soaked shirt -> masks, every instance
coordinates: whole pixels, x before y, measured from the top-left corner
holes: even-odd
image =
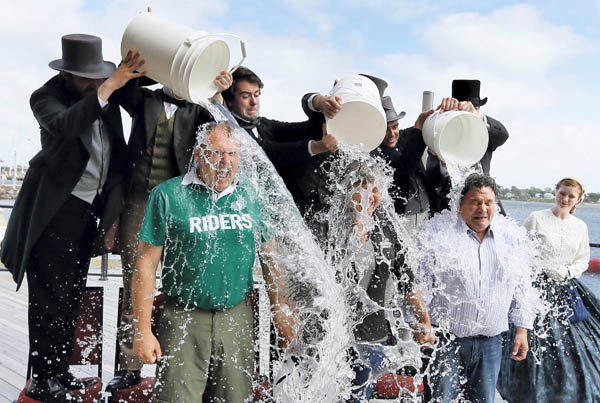
[[[519,240],[500,230],[489,228],[483,240],[460,219],[453,231],[446,229],[445,233],[452,241],[436,249],[430,249],[422,268],[428,282],[428,289],[432,297],[429,305],[432,323],[459,337],[483,336],[492,337],[508,330],[509,321],[519,327],[532,328],[535,315],[535,297],[531,284],[531,272],[526,260],[519,256]]]
[[[253,286],[252,269],[256,253],[256,246],[261,238],[261,217],[259,207],[247,189],[239,185],[232,188],[225,194],[215,199],[213,191],[200,184],[182,185],[182,177],[176,177],[157,186],[150,195],[139,239],[152,245],[163,246],[162,292],[185,303],[207,310],[231,308],[242,301]]]

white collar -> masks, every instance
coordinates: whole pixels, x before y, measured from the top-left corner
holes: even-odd
[[[209,191],[210,191],[214,202],[221,198],[234,192],[236,185],[232,184],[222,191],[218,192],[215,190],[207,186],[196,174],[193,170],[189,170],[183,177],[181,184],[184,186],[192,185],[193,184],[202,186]]]
[[[460,233],[465,233],[478,237],[478,234],[467,225],[460,215],[459,214],[459,219],[457,223],[457,228]],[[492,221],[486,231],[485,237],[489,237],[493,238],[494,236],[493,226],[493,221]]]

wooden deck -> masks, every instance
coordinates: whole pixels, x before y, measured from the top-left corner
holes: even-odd
[[[25,383],[26,377],[28,348],[27,309],[27,288],[25,283],[18,292],[14,291],[16,287],[11,275],[0,264],[0,293],[3,297],[3,302],[0,306],[0,402],[14,402]],[[104,331],[102,380],[105,385],[113,377],[114,364],[119,290],[122,284],[118,257],[109,267],[109,280],[100,280],[99,261],[93,262],[88,279],[88,286],[100,286],[104,288],[104,310],[103,319]],[[585,273],[583,277],[585,283],[600,295],[600,274]],[[78,376],[95,375],[97,371],[95,367],[84,368],[73,371]],[[264,330],[259,337],[267,342],[260,345],[267,345],[268,339],[268,322],[259,327]],[[144,365],[143,375],[150,376],[154,375],[154,365]],[[261,304],[267,304],[261,308],[268,312],[268,301],[262,301]],[[267,359],[268,350],[261,353],[262,360]],[[496,402],[504,402],[496,393]],[[266,368],[264,360],[261,364],[262,368]],[[375,402],[384,400],[372,400]]]
[[[27,309],[28,296],[26,281],[17,293],[12,275],[0,264],[0,293],[4,298],[4,303],[0,304],[0,402],[13,402],[18,396],[26,381],[29,344],[28,340]],[[119,256],[114,256],[109,259],[108,271],[109,275],[107,280],[100,280],[100,259],[96,258],[92,260],[87,286],[99,286],[104,288],[103,333],[102,378],[104,386],[112,379],[114,370],[119,289],[122,285],[120,261]],[[259,312],[265,312],[259,316],[259,370],[261,374],[268,375],[269,337],[269,323],[270,311],[268,299],[265,289],[264,282],[261,278],[255,278],[255,288],[258,292],[259,298],[258,302]],[[97,375],[97,367],[93,366],[83,367],[72,367],[73,374],[79,377]],[[145,365],[142,371],[143,376],[153,376],[155,371],[155,365]]]
[[[26,377],[28,350],[27,305],[27,288],[25,283],[17,293],[16,286],[9,272],[2,268],[0,272],[0,293],[3,297],[3,302],[0,306],[0,402],[12,402],[18,395],[25,384]],[[99,268],[92,266],[88,280],[88,286],[104,286],[104,308],[103,319],[104,331],[102,379],[105,384],[113,377],[114,363],[119,289],[122,284],[119,267],[109,270],[109,280],[99,280]],[[96,375],[97,367],[78,367],[75,372],[77,376]],[[143,372],[149,375],[154,373],[154,366],[146,365]]]

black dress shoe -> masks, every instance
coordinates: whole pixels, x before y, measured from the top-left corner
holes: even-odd
[[[93,378],[85,379],[77,378],[68,372],[64,375],[57,378],[68,390],[77,390],[84,389],[90,386],[94,385],[98,383],[98,378]]]
[[[66,402],[73,403],[83,403],[83,398],[79,395],[74,393],[69,390],[60,382],[55,378],[49,378],[47,379],[32,379],[26,391],[26,395],[32,399],[42,401],[46,403],[62,403]]]
[[[126,389],[140,382],[141,376],[140,377],[141,370],[122,370],[117,372],[111,381],[107,384],[106,389],[107,392],[111,392],[120,389]]]

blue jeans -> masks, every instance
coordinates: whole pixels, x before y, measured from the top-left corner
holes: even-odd
[[[463,401],[474,402],[493,402],[495,397],[496,385],[500,368],[502,355],[502,335],[491,337],[456,338],[452,340],[441,340],[441,344],[436,353],[430,368],[432,394],[435,402],[450,402],[455,401],[459,398]]]
[[[359,352],[360,358],[350,366],[355,373],[355,377],[352,383],[352,395],[350,399],[346,400],[347,403],[355,403],[364,402],[370,400],[373,392],[375,379],[370,379],[372,371],[376,372],[385,358],[382,346],[375,344],[362,344],[359,346],[360,354]]]

